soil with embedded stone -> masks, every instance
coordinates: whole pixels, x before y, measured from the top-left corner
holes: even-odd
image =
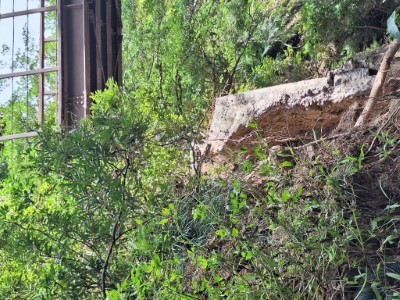
[[[347,94],[343,99],[331,101],[335,87],[342,83],[328,83],[328,88],[321,87],[322,92],[315,95],[319,100],[313,102],[312,95],[299,93],[300,97],[308,97],[307,104],[288,103],[288,96],[279,94],[274,103],[269,102],[267,109],[255,108],[259,95],[255,93],[241,96],[221,99],[219,103],[223,106],[218,114],[214,114],[208,141],[212,150],[202,168],[205,173],[217,166],[223,165],[225,169],[221,176],[229,176],[237,170],[237,164],[232,160],[233,154],[246,148],[248,160],[256,156],[254,148],[262,142],[269,150],[271,159],[275,151],[290,153],[304,161],[312,162],[317,160],[327,166],[337,161],[337,156],[359,159],[360,170],[347,178],[352,189],[355,205],[360,214],[358,227],[367,230],[371,227],[371,222],[384,217],[392,217],[394,221],[393,226],[400,226],[399,216],[400,212],[400,82],[397,77],[400,69],[400,64],[396,58],[383,89],[382,95],[374,108],[373,115],[367,124],[356,129],[354,125],[369,95],[369,88],[356,95]],[[385,249],[385,256],[399,259],[400,243],[397,236],[387,244],[387,236],[369,236],[364,249],[353,254],[360,256],[368,266],[376,266],[382,259],[378,253],[384,243],[387,247]],[[299,185],[306,186],[304,179],[309,175],[301,172],[308,172],[308,168],[294,168],[291,176],[297,180]],[[262,187],[268,179],[260,177],[255,172],[245,178],[252,183],[254,187]],[[334,282],[338,272],[336,271],[326,278],[327,292],[332,287],[329,282]],[[346,298],[351,299],[358,291],[350,288],[346,293]],[[355,271],[346,266],[340,272],[350,274]],[[375,63],[375,70],[379,64],[379,58]],[[374,81],[367,78],[369,85]],[[238,107],[230,108],[236,102]],[[227,110],[232,110],[235,114],[230,114]],[[321,97],[328,100],[320,102]],[[219,121],[223,129],[219,130]],[[253,109],[250,114],[249,106]],[[336,299],[343,299],[342,295]]]

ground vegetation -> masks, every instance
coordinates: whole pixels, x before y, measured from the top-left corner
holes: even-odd
[[[287,143],[273,155],[270,145],[260,136],[252,149],[240,147],[228,155],[233,167],[219,165],[203,168],[211,158],[195,146],[201,145],[215,97],[250,89],[323,75],[331,68],[339,66],[357,52],[382,45],[394,38],[386,35],[386,21],[398,4],[394,1],[237,0],[223,1],[209,0],[187,1],[124,0],[122,13],[124,24],[124,87],[119,87],[111,79],[105,90],[93,94],[92,115],[73,130],[62,128],[57,131],[50,125],[43,124],[36,138],[2,143],[1,147],[0,184],[0,299],[369,299],[398,298],[400,273],[397,253],[399,245],[399,113],[394,108],[379,125],[366,122],[360,126],[349,123],[346,132],[334,137],[322,137],[314,130],[313,156],[304,151],[309,145]],[[249,124],[255,135],[262,129],[255,122]],[[10,125],[3,116],[4,128]]]

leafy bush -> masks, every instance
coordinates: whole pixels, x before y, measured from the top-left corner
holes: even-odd
[[[268,147],[262,140],[253,153],[245,153],[252,159],[238,158],[239,171],[224,178],[193,173],[193,141],[201,141],[200,133],[206,107],[213,97],[232,92],[302,78],[313,72],[313,60],[323,58],[337,60],[346,55],[341,50],[354,37],[352,28],[358,22],[357,15],[375,9],[375,2],[327,1],[185,1],[124,0],[126,82],[124,91],[110,81],[107,90],[94,94],[93,115],[70,131],[66,129],[56,132],[50,126],[44,126],[38,137],[32,140],[4,143],[2,153],[0,203],[0,296],[5,299],[218,299],[300,299],[332,297],[343,291],[347,282],[380,290],[366,279],[370,268],[366,257],[369,237],[383,238],[381,254],[398,238],[396,218],[391,215],[398,205],[392,202],[387,208],[387,214],[372,219],[371,227],[361,223],[352,180],[362,169],[364,158],[363,152],[358,156],[343,154],[323,143],[328,160],[318,156],[313,160],[294,154],[277,161],[268,160]],[[386,133],[378,135],[382,158],[391,155],[398,139]],[[362,267],[367,271],[357,275],[339,271]],[[395,288],[387,288],[388,293],[395,295]],[[334,51],[327,51],[331,42]],[[340,27],[331,27],[340,21]]]

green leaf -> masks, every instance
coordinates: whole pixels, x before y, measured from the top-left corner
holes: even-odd
[[[390,243],[388,244],[393,244],[394,242],[398,237],[399,236],[395,234],[391,234],[393,235],[389,235],[388,238],[387,236],[383,243],[383,244]]]
[[[262,149],[260,145],[257,145],[254,150],[254,152],[257,158],[261,161],[265,160],[267,156],[266,152]]]
[[[382,298],[379,292],[377,286],[378,288],[379,283],[377,282],[373,282],[371,285],[371,287],[376,297],[376,300],[382,300]]]
[[[238,237],[239,233],[238,229],[234,228],[232,230],[232,236],[234,237]]]
[[[393,273],[389,272],[387,272],[386,275],[397,280],[400,280],[400,274]]]
[[[371,222],[371,229],[374,230],[377,228],[378,228],[378,223],[385,220],[385,217],[382,216],[374,218]]]
[[[162,220],[156,223],[156,224],[160,225],[164,225],[164,224],[168,223],[169,220],[167,219],[162,219]]]
[[[221,238],[222,238],[226,237],[229,232],[227,232],[227,230],[223,228],[218,230],[217,229],[216,234]]]
[[[239,150],[240,153],[242,154],[246,154],[248,150],[246,147],[241,147]]]
[[[240,202],[238,208],[241,209],[246,205],[246,200],[244,200]]]
[[[291,196],[288,190],[284,190],[284,191],[281,196],[282,200],[284,201],[288,201],[291,197]]]
[[[162,213],[163,216],[168,216],[170,214],[170,210],[166,208],[163,208],[161,213]]]
[[[153,266],[149,264],[145,265],[143,265],[142,268],[146,273],[151,273],[153,270]]]
[[[243,163],[243,167],[245,171],[250,171],[252,169],[252,165],[251,161],[246,161]]]
[[[241,256],[244,258],[246,259],[244,260],[249,260],[253,257],[253,253],[251,251],[247,251],[245,252],[241,252]]]
[[[197,259],[199,264],[202,269],[206,269],[208,265],[208,263],[207,259],[204,258],[200,256]]]
[[[169,282],[174,282],[176,278],[177,277],[175,272],[173,272],[170,277],[169,280]]]
[[[233,224],[237,224],[239,221],[240,220],[232,216],[230,216],[230,220]]]
[[[278,166],[282,168],[287,167],[292,167],[293,165],[293,163],[289,161],[284,161]]]
[[[262,176],[269,176],[272,171],[273,171],[270,165],[266,164],[264,165],[262,165],[260,169],[259,175]]]
[[[256,125],[258,124],[254,122],[250,122],[248,125],[248,127],[255,129],[259,126]]]
[[[240,192],[240,185],[239,181],[235,180],[233,180],[232,183],[233,187],[235,191]]]
[[[390,205],[387,206],[387,208],[386,206],[384,210],[392,210],[396,209],[400,207],[400,204],[396,204],[398,203]]]
[[[388,33],[391,37],[395,39],[400,40],[400,33],[398,25],[399,24],[398,20],[399,16],[399,8],[397,8],[390,16],[387,21],[387,29]]]
[[[302,194],[303,190],[303,187],[301,186],[299,186],[297,190],[297,192],[296,196],[298,197]]]

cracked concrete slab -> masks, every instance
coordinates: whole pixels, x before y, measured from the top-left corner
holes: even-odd
[[[292,137],[313,129],[320,130],[332,130],[333,126],[338,124],[342,113],[352,106],[356,101],[367,97],[372,86],[375,76],[371,74],[369,68],[359,68],[343,72],[332,72],[327,77],[308,80],[264,88],[233,95],[217,98],[209,132],[207,143],[211,144],[211,152],[220,152],[226,146],[231,145],[251,131],[246,127],[251,121],[255,121],[265,132],[269,132],[276,138],[280,136],[285,137]]]

